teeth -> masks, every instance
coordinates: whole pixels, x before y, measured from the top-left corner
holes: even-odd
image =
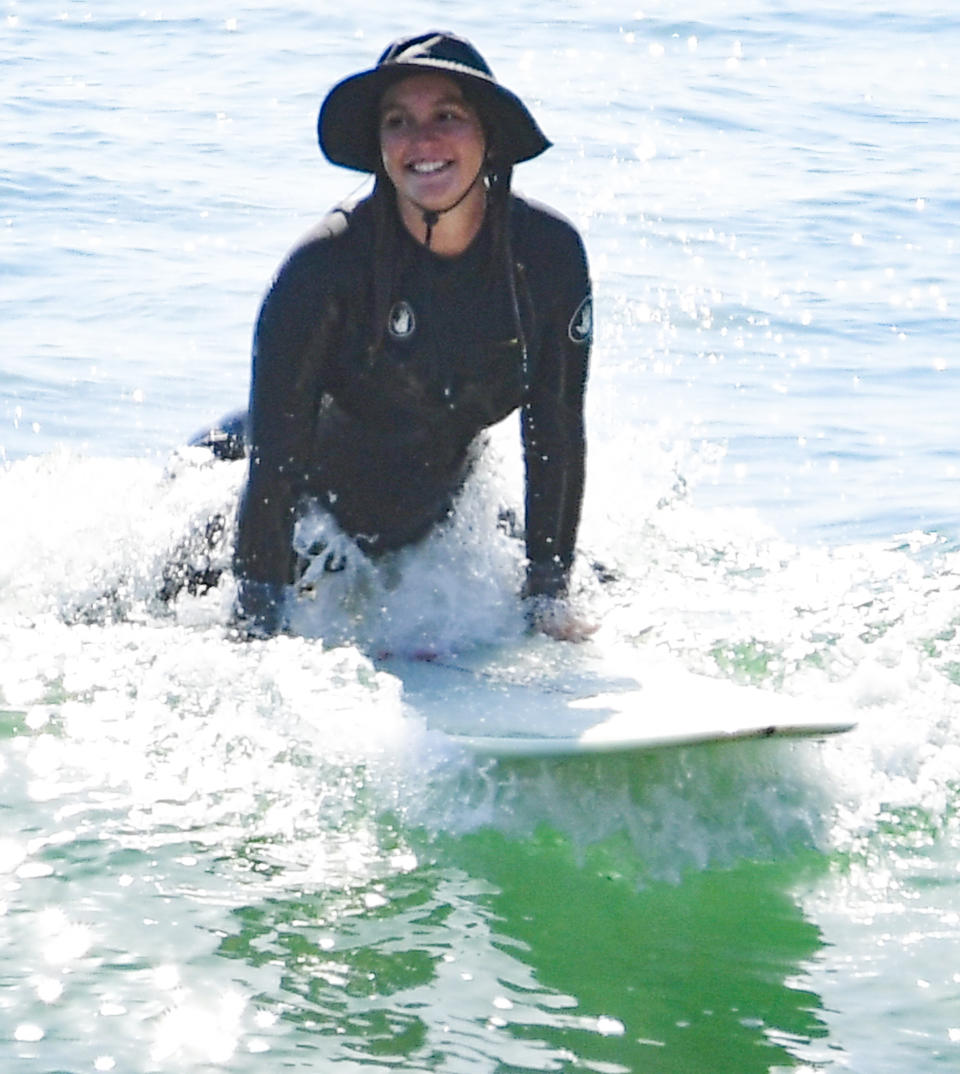
[[[433,161],[429,162],[419,162],[411,165],[412,170],[420,174],[430,174],[438,171],[445,166],[445,162],[439,161]]]

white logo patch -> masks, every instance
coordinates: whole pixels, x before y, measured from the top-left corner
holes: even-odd
[[[391,307],[388,319],[388,332],[394,339],[407,339],[415,332],[416,322],[414,312],[410,304],[405,300],[400,300]]]
[[[568,336],[573,343],[583,343],[591,339],[593,326],[592,303],[592,297],[588,294],[576,309],[570,321],[568,328]]]

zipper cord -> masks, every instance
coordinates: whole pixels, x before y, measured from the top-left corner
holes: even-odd
[[[412,203],[420,210],[426,230],[424,245],[430,248],[434,228],[440,217],[458,207],[472,191],[483,174],[487,163],[483,161],[474,179],[465,190],[453,203],[439,210],[428,209],[417,202]]]

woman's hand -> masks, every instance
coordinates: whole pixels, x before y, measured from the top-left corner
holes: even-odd
[[[575,613],[562,598],[535,597],[527,599],[527,618],[532,630],[544,634],[557,640],[579,643],[585,641],[597,631],[599,624],[589,622]]]

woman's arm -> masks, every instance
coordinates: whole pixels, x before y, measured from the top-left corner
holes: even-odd
[[[236,620],[247,633],[269,636],[279,628],[284,587],[292,581],[293,556],[292,537],[298,495],[310,466],[314,425],[323,383],[324,358],[335,343],[338,319],[323,240],[304,242],[285,263],[263,301],[255,330],[249,418],[250,458],[248,479],[240,505],[234,560],[238,589]]]
[[[526,546],[528,562],[524,596],[554,598],[565,595],[575,551],[585,477],[584,399],[592,335],[590,284],[585,251],[577,233],[570,226],[554,220],[554,240],[562,248],[554,250],[550,262],[552,271],[546,285],[531,281],[535,316],[538,322],[537,351],[531,363],[531,381],[522,418],[526,479]]]

